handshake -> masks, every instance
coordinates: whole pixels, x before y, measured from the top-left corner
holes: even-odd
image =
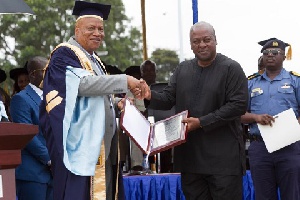
[[[136,98],[140,100],[146,99],[149,100],[151,99],[151,92],[150,88],[144,80],[142,79],[139,80],[131,76],[127,76],[127,79],[128,87],[131,92],[134,96]]]

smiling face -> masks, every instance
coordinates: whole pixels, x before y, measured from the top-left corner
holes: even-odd
[[[80,19],[76,24],[75,29],[75,38],[78,43],[89,53],[92,54],[93,52],[94,51],[98,49],[101,44],[103,40],[105,35],[104,32],[104,26],[103,21],[97,18],[89,17],[88,17]]]
[[[191,48],[193,52],[198,59],[198,62],[200,66],[206,66],[210,64],[214,59],[216,55],[216,47],[217,43],[215,35],[213,29],[209,26],[204,24],[202,25],[195,26],[191,29],[190,34],[190,42]]]

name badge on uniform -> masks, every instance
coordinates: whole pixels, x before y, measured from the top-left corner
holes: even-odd
[[[252,89],[251,93],[251,97],[253,97],[263,94],[263,90],[260,88],[256,88]]]
[[[281,88],[286,89],[290,88],[292,86],[288,85],[288,83],[284,83],[283,87],[282,85]]]

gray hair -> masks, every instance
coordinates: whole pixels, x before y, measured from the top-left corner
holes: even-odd
[[[192,27],[191,25],[190,31],[190,35],[194,30],[199,29],[206,29],[210,31],[216,40],[216,37],[215,30],[212,25],[204,21],[202,21],[195,23]]]

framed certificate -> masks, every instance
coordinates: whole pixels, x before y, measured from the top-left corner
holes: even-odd
[[[163,120],[161,120],[155,123],[151,123],[141,114],[139,110],[126,99],[125,105],[124,112],[122,112],[120,126],[131,139],[145,154],[149,154],[151,155],[171,148],[185,142],[186,141],[187,131],[186,124],[182,123],[183,119],[188,117],[188,110],[179,113]]]

